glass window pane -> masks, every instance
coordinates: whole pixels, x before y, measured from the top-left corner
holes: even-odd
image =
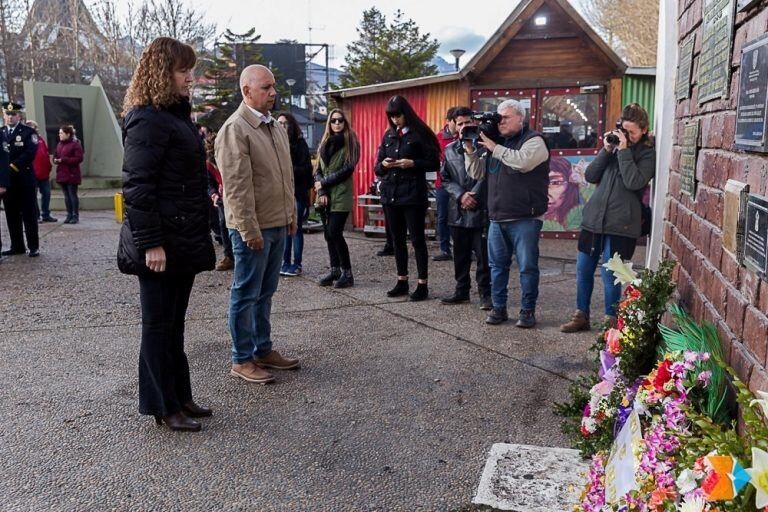
[[[526,110],[526,120],[530,120],[531,102],[531,96],[516,96],[512,97],[508,96],[478,96],[473,104],[473,110],[477,112],[483,111],[484,112],[496,112],[499,104],[506,100],[511,99],[519,101]]]
[[[598,127],[600,96],[596,94],[571,94],[567,95],[552,95],[543,97],[540,117],[542,121],[542,131],[548,142],[550,149],[572,149],[597,148],[598,142]]]

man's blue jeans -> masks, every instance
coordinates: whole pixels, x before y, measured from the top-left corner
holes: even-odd
[[[603,245],[602,250],[596,250],[589,254],[578,251],[576,268],[577,276],[577,309],[585,313],[589,318],[590,310],[590,305],[594,284],[594,274],[598,264],[607,262],[611,257],[611,244],[612,238],[609,234],[602,236]],[[614,273],[601,266],[601,273],[603,282],[605,303],[605,315],[616,316],[616,304],[621,296],[621,284],[614,285]]]
[[[272,297],[278,286],[280,266],[287,232],[286,226],[261,230],[265,247],[261,250],[255,251],[248,248],[237,230],[229,229],[229,234],[232,244],[235,263],[229,311],[229,326],[232,337],[232,361],[239,364],[270,354],[272,347],[270,318]]]
[[[448,212],[450,203],[449,194],[443,187],[435,188],[437,222],[436,231],[437,237],[440,243],[440,249],[442,254],[451,254],[451,249],[450,230],[448,224]]]
[[[493,220],[490,224],[488,234],[489,265],[491,272],[492,300],[494,308],[507,308],[509,274],[512,255],[515,255],[519,267],[522,298],[521,310],[535,310],[539,289],[539,278],[540,274],[538,265],[539,251],[539,237],[543,222],[537,219],[521,219],[515,221],[498,223]]]
[[[298,266],[302,266],[302,261],[304,242],[302,226],[309,214],[308,201],[296,199],[296,204],[297,216],[299,220],[297,232],[294,236],[287,236],[283,257],[283,263],[286,265],[291,265],[291,253],[293,249],[294,264]]]
[[[40,193],[40,211],[38,216],[45,219],[50,217],[50,209],[51,187],[51,183],[49,178],[45,180],[37,180],[37,186]]]

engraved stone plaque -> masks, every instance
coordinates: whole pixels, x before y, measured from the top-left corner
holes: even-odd
[[[726,184],[724,190],[724,203],[722,227],[723,234],[722,247],[735,256],[740,263],[743,263],[743,247],[746,204],[748,199],[749,185],[735,180],[729,179]]]
[[[681,191],[689,195],[695,200],[696,186],[696,167],[698,143],[699,123],[696,121],[685,125],[680,146],[682,151],[680,161],[681,187]]]
[[[703,15],[702,47],[699,62],[698,84],[699,88],[699,103],[727,96],[729,83],[734,11],[734,0],[704,0]]]
[[[688,98],[690,94],[691,81],[692,75],[692,64],[695,39],[695,32],[684,41],[680,47],[679,63],[676,87],[676,98],[679,100]]]
[[[739,85],[739,95],[737,108],[735,146],[748,151],[763,152],[768,151],[766,137],[766,118],[768,114],[768,33],[755,40],[746,43],[742,52]]]
[[[759,274],[761,278],[765,278],[766,270],[768,247],[768,198],[750,194],[747,206],[744,248],[744,261],[747,267]]]

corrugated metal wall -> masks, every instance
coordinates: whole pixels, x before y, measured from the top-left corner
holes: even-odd
[[[427,111],[425,121],[437,134],[445,124],[445,114],[450,107],[462,105],[468,106],[468,98],[459,98],[460,93],[459,84],[461,83],[457,80],[452,82],[434,84],[426,87],[427,93]]]
[[[367,193],[375,177],[374,168],[377,151],[384,133],[388,126],[385,111],[386,104],[393,95],[403,95],[411,105],[418,116],[424,119],[427,114],[427,87],[418,87],[411,89],[392,91],[349,98],[343,100],[344,110],[351,113],[351,123],[360,140],[361,150],[360,162],[354,175],[354,190],[355,196]],[[356,207],[353,211],[353,222],[355,227],[362,227],[362,208]]]
[[[623,79],[622,90],[622,105],[635,102],[641,105],[648,112],[651,129],[654,124],[655,79],[655,76],[637,75],[625,75]]]

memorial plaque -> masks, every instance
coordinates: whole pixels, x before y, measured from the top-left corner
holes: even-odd
[[[739,95],[737,108],[735,146],[748,151],[764,152],[768,150],[766,142],[766,118],[768,114],[768,33],[757,39],[747,43],[742,51],[739,86]]]
[[[685,125],[681,143],[680,173],[681,175],[681,191],[689,195],[695,200],[696,186],[696,168],[698,141],[699,123],[697,121]]]
[[[676,89],[676,96],[678,100],[688,98],[690,94],[690,90],[692,74],[692,64],[695,39],[695,33],[693,33],[683,42],[680,48],[679,62]]]
[[[698,84],[699,88],[699,104],[710,100],[727,96],[729,84],[731,53],[733,34],[734,0],[704,0],[703,15],[702,47],[699,62]]]
[[[750,194],[747,205],[745,241],[744,244],[744,261],[747,267],[759,274],[761,278],[765,278],[768,248],[768,198]]]

